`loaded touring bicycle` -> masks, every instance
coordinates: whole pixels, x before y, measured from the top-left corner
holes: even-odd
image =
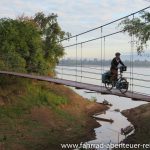
[[[119,71],[120,73],[118,75],[118,79],[116,81],[112,81],[111,76],[111,72],[109,71],[105,72],[107,73],[102,74],[102,83],[104,83],[107,90],[111,91],[113,88],[113,87],[117,87],[115,88],[121,91],[120,92],[124,94],[125,93],[129,90],[128,89],[129,83],[128,83],[126,78],[124,78],[122,74],[123,74],[123,72],[127,70],[127,67],[125,66],[121,66],[120,68],[119,66]]]

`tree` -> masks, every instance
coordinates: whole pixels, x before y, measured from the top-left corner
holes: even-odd
[[[57,16],[53,14],[46,16],[42,13],[38,13],[33,17],[25,17],[24,15],[13,20],[14,19],[10,19],[4,18],[0,19],[0,43],[1,41],[0,50],[0,69],[3,70],[11,70],[13,71],[34,73],[47,74],[53,70],[59,60],[64,54],[64,50],[63,46],[59,43],[59,40],[63,39],[67,34],[63,31],[61,29],[57,21]]]
[[[46,64],[42,55],[42,43],[40,34],[35,25],[28,21],[21,21],[9,19],[0,19],[0,39],[1,43],[0,48],[0,53],[2,64],[6,64],[1,69],[16,71],[28,72],[45,73],[46,69]]]
[[[124,32],[128,32],[130,36],[134,35],[137,39],[138,40],[137,45],[137,52],[139,53],[143,52],[144,47],[147,46],[148,41],[150,40],[150,13],[148,12],[143,12],[142,15],[137,18],[132,19],[132,20],[128,18],[122,21],[121,24],[122,26],[123,24],[123,28]]]
[[[63,46],[58,42],[64,38],[69,37],[70,35],[69,33],[65,33],[65,32],[61,30],[61,28],[58,23],[57,19],[57,15],[52,13],[47,16],[42,12],[38,12],[40,13],[35,14],[35,16],[33,20],[37,25],[39,30],[40,31],[43,38],[43,43],[44,57],[49,63],[50,67],[55,66],[58,62],[60,58],[64,55],[64,50]]]

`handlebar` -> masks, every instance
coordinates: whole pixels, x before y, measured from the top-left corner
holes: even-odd
[[[123,66],[119,67],[121,73],[125,71],[127,71],[127,66]]]

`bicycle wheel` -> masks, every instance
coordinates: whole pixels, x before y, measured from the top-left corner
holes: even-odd
[[[125,78],[121,78],[119,82],[119,89],[122,94],[125,94],[128,90],[128,83],[126,79]]]
[[[110,91],[111,89],[112,91],[113,86],[112,82],[105,82],[105,88]]]

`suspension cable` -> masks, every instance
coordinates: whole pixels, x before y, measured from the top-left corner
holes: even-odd
[[[134,39],[134,35],[132,35],[132,41],[133,39],[132,48],[132,94],[134,89],[133,88],[133,83],[134,85],[133,80],[134,82],[133,77],[134,77],[133,74],[134,69],[133,71],[134,64],[133,60],[134,62],[134,55],[133,57],[134,53],[134,41],[135,43]],[[133,15],[133,21],[134,19],[134,13]]]
[[[94,75],[98,75],[98,76],[102,74],[94,72],[82,70],[83,73],[93,74]],[[135,78],[134,76],[133,80],[135,80],[143,82],[150,82],[150,80],[143,79],[139,78]],[[77,71],[75,70],[77,69],[68,68],[64,68],[64,70],[71,71]],[[133,78],[127,77],[125,75],[125,78],[129,79],[129,80]],[[76,70],[79,72],[81,72],[81,68],[80,70]],[[58,69],[59,71],[59,68]]]
[[[61,77],[63,80],[63,66],[64,68],[63,62],[63,58],[62,61],[62,71],[61,74],[62,72]]]
[[[102,38],[107,37],[120,33],[121,33],[125,30],[122,30],[115,32],[102,36],[88,40],[77,43],[65,46],[64,47],[64,48],[71,47],[78,45],[80,45],[82,42],[82,44],[85,43],[91,42],[97,40],[101,39]]]
[[[106,41],[104,36],[104,49],[103,47],[104,51],[104,58],[103,62],[104,60],[103,65],[103,73],[105,70],[105,49],[106,51],[105,47]]]
[[[82,64],[82,69],[84,67],[85,68],[97,71],[100,71],[102,69],[95,67],[89,67],[83,64],[83,61]],[[149,74],[145,74],[134,72],[134,76],[135,75],[141,76],[148,77],[150,76]],[[124,73],[129,74],[131,73],[127,71]],[[104,71],[108,71],[108,69],[104,69]],[[56,66],[59,67],[61,67],[61,65]],[[71,67],[69,65],[65,67]],[[94,72],[93,71],[93,73],[94,73]]]
[[[101,69],[94,69],[97,70],[101,70],[101,74],[102,74],[104,70],[103,57],[105,60],[105,38],[109,36],[117,34],[124,31],[125,30],[120,31],[105,35],[104,37],[102,34],[103,29],[101,26],[101,36],[97,38],[95,38],[82,42],[78,43],[77,40],[77,36],[76,39],[76,44],[68,45],[70,46],[64,46],[66,47],[70,47],[76,45],[76,82],[77,80],[77,75],[78,77],[77,70],[77,64],[78,66],[77,61],[77,45],[81,44],[81,76],[80,76],[82,79],[82,71],[83,73],[82,66],[83,68],[82,59],[82,44],[93,41],[99,39],[101,39],[101,56],[100,54],[101,60]],[[130,86],[131,84],[130,89],[130,90],[133,94],[133,85],[136,85],[132,82],[137,79],[134,79],[134,68],[133,70],[134,64],[133,65],[134,57],[133,58],[134,51],[134,37],[132,34],[131,39],[131,48],[130,63]],[[96,79],[97,78],[93,78],[84,76],[86,78],[92,79]],[[134,20],[134,16],[133,14],[133,18]],[[145,87],[143,86],[141,85],[141,87]],[[104,42],[104,46],[103,44]],[[137,75],[139,75],[138,73]],[[137,80],[139,80],[138,78]],[[136,86],[138,86],[137,84]]]
[[[135,14],[139,13],[150,8],[150,6],[147,7],[140,10],[130,14],[120,18],[112,21],[103,25],[97,27],[86,31],[75,35],[71,36],[67,38],[65,38],[59,41],[60,42],[73,38],[76,38],[74,37],[79,36],[90,32],[101,28],[107,26],[111,24],[119,21],[134,15]]]
[[[82,43],[81,46],[81,81],[82,79],[82,75],[83,71],[82,73],[83,69],[82,71],[82,64],[83,66],[82,61],[82,54],[83,56],[82,51]]]
[[[101,38],[101,56],[100,54],[101,58],[101,75],[103,72],[102,68],[103,70],[103,63],[102,65],[103,61],[102,63],[103,59],[102,61],[103,53],[103,39]],[[102,38],[103,32],[103,28],[101,26],[101,32],[100,30],[101,34],[101,36]],[[102,82],[101,85],[102,87]]]
[[[78,44],[77,46],[77,40],[78,40],[76,35],[76,83],[77,81],[77,48]]]
[[[83,64],[82,67],[89,69],[100,71],[101,69],[102,68],[93,67],[89,67]],[[134,72],[134,75],[145,76],[146,77],[150,77],[150,75],[146,74],[138,73]],[[131,73],[127,71],[123,73],[129,74]],[[62,66],[60,65],[56,66],[58,67]],[[69,65],[65,67],[71,67]],[[104,71],[108,71],[106,68]]]
[[[132,41],[133,43],[132,39],[132,35],[131,34],[130,45],[130,91],[132,91]]]

